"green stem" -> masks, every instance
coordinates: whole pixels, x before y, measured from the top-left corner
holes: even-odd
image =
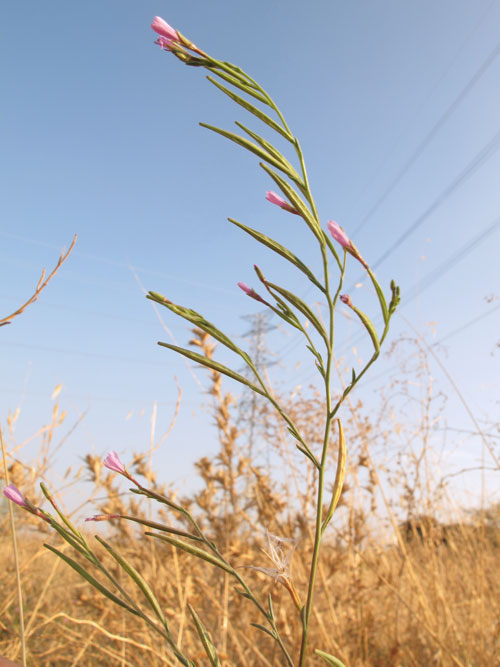
[[[249,598],[263,615],[270,624],[275,634],[274,637],[281,649],[289,666],[293,667],[293,661],[281,638],[275,622],[274,616],[271,612],[267,612],[254,595],[244,580],[239,573],[233,570],[233,575],[244,589]]]
[[[293,667],[293,662],[279,634],[273,615],[268,613],[252,592],[249,586],[243,578],[230,564],[212,541],[207,538],[199,524],[189,511],[179,505],[170,501],[164,496],[141,486],[140,491],[134,490],[137,493],[141,493],[153,499],[166,504],[180,513],[190,522],[198,536],[199,540],[219,559],[231,569],[227,571],[239,582],[249,599],[252,601],[259,611],[270,624],[275,634],[275,638],[282,651],[289,666]],[[167,632],[171,632],[166,627]]]
[[[254,365],[250,365],[250,367],[254,373],[259,383],[263,389],[266,397],[288,425],[293,433],[309,456],[310,460],[314,463],[316,467],[319,467],[319,463],[300,433],[298,429],[291,418],[269,392],[267,387]]]
[[[334,304],[340,291],[340,284],[333,301],[330,293],[328,259],[325,244],[321,248],[323,259],[325,287],[329,310],[329,346],[327,352],[327,363],[325,375],[325,389],[326,419],[322,452],[318,473],[316,516],[313,550],[311,562],[306,603],[301,613],[303,626],[299,660],[299,667],[303,667],[306,659],[310,618],[312,610],[314,591],[322,537],[323,503],[326,463],[333,416],[331,406],[331,376],[333,356],[334,330]],[[343,272],[340,279],[342,282]]]

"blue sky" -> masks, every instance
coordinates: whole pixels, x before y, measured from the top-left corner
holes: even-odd
[[[1,333],[2,419],[20,404],[19,437],[32,432],[50,417],[52,388],[62,382],[61,402],[72,418],[90,406],[89,415],[66,447],[66,458],[82,456],[90,449],[129,451],[146,447],[152,401],[159,401],[159,431],[169,423],[176,398],[175,375],[184,391],[179,421],[159,462],[171,482],[191,476],[193,460],[216,447],[203,397],[182,360],[155,344],[169,339],[139,284],[198,310],[230,334],[242,334],[249,325],[240,317],[260,310],[235,287],[239,279],[254,285],[253,263],[305,295],[308,286],[225,220],[230,216],[279,239],[313,265],[319,259],[299,221],[265,202],[264,195],[271,185],[252,157],[197,125],[200,120],[227,128],[246,116],[204,80],[204,72],[186,67],[156,47],[149,23],[157,13],[214,56],[239,64],[270,92],[301,141],[321,218],[337,220],[353,237],[365,258],[374,265],[383,286],[394,277],[403,289],[403,315],[432,343],[452,333],[439,353],[479,420],[498,416],[500,317],[498,275],[500,236],[499,140],[500,118],[498,31],[500,5],[487,0],[404,3],[392,0],[290,2],[137,2],[108,0],[104,2],[8,2],[1,4],[3,100],[2,104],[1,305],[4,315],[30,295],[42,267],[53,266],[62,247],[79,234],[73,255],[37,303]],[[281,360],[271,371],[289,386],[315,379],[295,338],[278,332],[269,337]],[[438,384],[449,393],[447,423],[458,428],[472,428],[438,367],[434,368]],[[353,356],[352,343],[363,357],[363,343],[356,343],[357,328],[346,321],[341,324],[339,353]],[[164,322],[180,345],[190,337],[185,324],[164,310]],[[470,440],[459,461],[477,462],[480,442]],[[351,294],[370,309],[368,291],[359,287]],[[408,330],[406,323],[395,319],[392,339]],[[350,266],[349,285],[361,278],[357,265]],[[392,362],[383,360],[372,376],[379,376]],[[357,391],[367,401],[375,383]]]

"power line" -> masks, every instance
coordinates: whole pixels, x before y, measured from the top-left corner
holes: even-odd
[[[79,356],[87,358],[95,358],[116,361],[159,367],[159,361],[151,361],[119,356],[88,352],[80,350],[76,350],[57,348],[46,346],[34,345],[2,340],[1,343],[4,346],[50,352],[60,354],[66,354],[74,356]]]
[[[436,343],[433,345],[441,344],[446,340],[460,333],[466,329],[489,316],[495,312],[500,309],[500,304],[492,309],[470,320],[456,329],[447,334],[443,337]]]
[[[424,291],[430,287],[457,264],[500,228],[500,216],[491,222],[486,228],[477,235],[468,241],[434,269],[427,274],[422,281],[418,282],[404,294],[400,308],[406,306]],[[355,344],[363,338],[365,331],[363,328],[349,343],[346,343],[346,347]],[[278,362],[280,362],[296,347],[302,342],[301,337],[290,350],[280,356]],[[379,316],[375,323],[380,323],[381,319]]]
[[[478,245],[486,240],[491,234],[499,229],[500,225],[500,218],[496,218],[478,235],[466,243],[432,271],[428,273],[420,283],[416,283],[407,293],[409,296],[403,295],[400,309],[406,306],[424,291],[431,286],[471,252],[476,249]],[[353,340],[346,344],[345,346],[354,344],[363,338],[364,332],[364,328]],[[381,320],[380,315],[376,321],[377,325]]]
[[[492,137],[456,177],[452,181],[414,221],[405,231],[371,266],[373,271],[377,268],[437,209],[460,187],[489,159],[497,152],[500,147],[500,130]],[[279,362],[301,343],[299,338],[285,353],[281,355],[278,361]],[[468,250],[464,248],[459,251],[460,255],[457,259],[450,258],[451,266],[467,254]],[[484,235],[491,233],[497,228],[498,221],[494,221],[491,225],[491,228],[485,231]],[[358,278],[347,291],[352,291],[356,284],[363,280],[364,274]],[[476,238],[472,243],[470,250],[479,242],[480,238]],[[442,268],[443,273],[450,269]],[[429,283],[426,287],[433,283],[431,279]]]
[[[371,217],[377,211],[425,149],[432,140],[451,116],[455,110],[461,103],[489,68],[500,53],[500,41],[497,44],[471,78],[434,125],[401,168],[392,182],[384,191],[361,221],[357,228],[353,231],[352,236],[355,237]]]
[[[487,160],[493,156],[500,147],[500,130],[487,143],[445,189],[407,229],[375,262],[371,267],[373,271],[380,266],[415,230],[422,225],[425,220],[450,197],[452,193],[456,190],[482,166]]]
[[[234,290],[231,290],[211,285],[204,282],[202,283],[180,277],[176,274],[170,274],[163,272],[156,271],[142,267],[134,267],[136,270],[142,273],[178,282],[206,290],[227,294],[235,294]],[[127,262],[115,260],[109,257],[87,253],[78,250],[74,250],[73,255],[119,268],[131,269],[131,264]],[[14,234],[1,231],[0,236],[5,238],[9,238],[26,243],[57,249],[60,249],[58,245],[45,242],[29,237]]]
[[[98,320],[105,319],[127,322],[130,323],[139,324],[145,327],[157,327],[155,322],[143,319],[127,317],[119,315],[114,315],[106,311],[98,311],[65,304],[58,304],[44,300],[38,304],[44,308],[81,313],[87,315],[92,315],[100,318]],[[19,302],[22,297],[14,297],[1,292],[0,297],[3,299],[10,301]]]
[[[403,308],[444,275],[459,262],[477,247],[480,243],[485,241],[491,234],[500,228],[500,217],[494,220],[478,235],[463,245],[460,249],[456,251],[436,268],[424,277],[423,284],[416,284],[409,291],[410,296],[404,299],[399,308]],[[433,345],[437,345],[454,336],[497,311],[500,307],[500,303],[498,306],[474,318],[447,334]],[[350,341],[346,343],[344,349],[341,354],[344,354],[348,347],[354,345],[361,340],[365,334],[364,328]],[[388,371],[384,371],[383,373],[365,382],[371,382],[381,376],[385,375]],[[313,370],[303,381],[310,379],[316,373]],[[376,324],[380,323],[381,317],[376,318]]]
[[[428,93],[420,104],[416,112],[406,124],[404,128],[392,143],[392,147],[379,161],[377,166],[373,171],[371,176],[362,188],[357,196],[358,200],[366,191],[371,184],[379,174],[382,167],[398,145],[402,137],[406,135],[409,129],[424,108],[435,92],[451,70],[457,60],[463,53],[467,44],[476,33],[490,11],[496,5],[496,0],[492,0],[485,10],[480,16],[478,20],[456,51],[441,75],[432,86]],[[353,236],[358,232],[365,223],[364,218],[362,222],[354,231]]]
[[[436,341],[429,347],[435,347],[441,344],[445,341],[451,338],[472,326],[478,322],[490,316],[500,309],[500,303],[497,306],[466,322],[457,328],[446,334],[437,341]],[[385,370],[375,376],[364,381],[364,385],[375,382],[389,373],[397,369],[401,365],[397,364]],[[313,373],[304,380],[304,381],[312,377]],[[405,361],[409,360],[410,356],[405,358]]]
[[[485,73],[500,53],[500,42],[498,42],[494,49],[483,62],[479,68],[447,108],[403,166],[393,182],[382,194],[353,233],[353,237],[357,234],[367,221],[385,200],[426,147]],[[500,148],[500,132],[498,132],[476,155],[468,165],[396,241],[392,246],[381,255],[371,267],[374,271],[382,263],[438,208],[485,162]],[[291,341],[291,346],[283,350],[278,362],[282,361],[287,356],[302,342],[300,336],[295,342]],[[475,31],[494,3],[491,3],[476,26]],[[430,284],[433,276],[429,276]],[[443,273],[449,269],[443,268]],[[361,277],[355,282],[360,282]]]
[[[427,274],[421,282],[414,285],[407,293],[408,296],[404,297],[400,307],[406,306],[424,291],[433,285],[440,278],[448,272],[479,245],[500,228],[500,216],[494,220],[479,234],[468,241],[437,267],[432,271]],[[295,341],[293,340],[282,350],[281,354],[276,363],[280,363],[286,357],[303,342],[302,337],[298,333]],[[345,345],[352,345],[361,340],[365,332],[364,328],[355,338]],[[468,166],[461,174],[461,176],[470,169],[472,162]],[[499,132],[496,137],[498,147]],[[483,149],[478,155],[485,153]],[[380,323],[380,316],[376,321]],[[305,379],[312,377],[313,373]]]
[[[166,401],[161,401],[154,398],[134,397],[98,396],[87,394],[64,393],[58,400],[66,399],[77,400],[84,400],[90,403],[97,402],[125,403],[129,405],[134,403],[145,404],[151,404],[155,403],[160,406],[176,406],[176,400]],[[51,392],[22,391],[22,395],[27,396],[48,398]],[[12,388],[0,388],[0,393],[12,395]],[[197,405],[197,401],[187,400],[183,400],[183,404],[193,405]]]
[[[447,259],[432,271],[427,274],[422,281],[416,284],[407,292],[402,305],[406,305],[428,288],[449,271],[459,262],[500,228],[500,216],[487,226],[487,228],[475,237],[467,242]]]

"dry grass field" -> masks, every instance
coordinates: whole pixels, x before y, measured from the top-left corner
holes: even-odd
[[[440,403],[424,364],[419,361],[421,407],[419,422],[408,426],[387,421],[388,402],[379,416],[366,416],[362,403],[349,404],[350,414],[344,417],[350,461],[345,491],[323,548],[313,619],[311,645],[337,656],[349,667],[449,666],[480,667],[500,665],[500,508],[491,505],[487,511],[460,515],[447,495],[446,486],[432,480],[429,445],[429,426]],[[263,409],[258,415],[259,439],[272,454],[266,458],[260,450],[249,454],[244,419],[216,373],[212,373],[209,388],[221,449],[213,459],[203,458],[195,465],[202,482],[199,491],[186,498],[161,483],[150,466],[152,450],[166,438],[153,436],[151,449],[130,456],[127,465],[145,484],[187,506],[229,561],[240,570],[263,598],[271,593],[280,631],[287,645],[296,647],[300,629],[299,615],[286,588],[267,574],[254,568],[273,566],[265,554],[266,533],[294,539],[291,578],[300,597],[304,595],[311,544],[310,528],[314,503],[311,473],[294,451],[273,415]],[[155,666],[177,664],[171,653],[149,627],[106,599],[42,545],[49,542],[69,554],[71,550],[41,522],[16,507],[17,535],[24,602],[28,665],[37,666]],[[82,524],[89,537],[98,530],[143,574],[159,599],[178,645],[199,665],[208,664],[188,611],[188,602],[196,609],[218,648],[223,665],[278,666],[284,661],[271,639],[250,624],[261,622],[254,608],[236,592],[228,575],[162,542],[143,536],[141,526],[123,520]],[[85,516],[100,512],[148,517],[182,528],[182,522],[166,509],[127,493],[119,477],[103,468],[101,459],[88,454],[82,471],[68,473],[65,484],[90,480],[93,489]],[[35,500],[37,480],[45,478],[66,421],[57,403],[50,421],[37,435],[41,446],[36,460],[21,463],[23,443],[15,442],[15,415],[9,415],[7,438],[10,479]],[[0,541],[0,654],[12,659],[21,659],[14,561],[5,502],[2,506]],[[291,398],[290,408],[314,446],[320,405],[313,392]],[[139,600],[136,590],[112,560],[108,565],[120,582]],[[206,352],[210,342],[196,331],[195,339]],[[312,652],[308,664],[321,664]]]

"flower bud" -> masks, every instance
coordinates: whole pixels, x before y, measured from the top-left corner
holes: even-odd
[[[332,236],[343,248],[359,261],[366,269],[368,266],[356,247],[338,223],[331,220],[327,222],[327,228]]]
[[[6,497],[13,502],[22,507],[29,509],[29,505],[22,493],[17,488],[13,483],[4,488],[3,492]]]
[[[158,34],[171,42],[174,41],[179,42],[179,36],[176,30],[169,25],[162,17],[155,16],[151,24],[151,28]]]
[[[111,451],[104,460],[104,466],[109,469],[115,472],[122,474],[126,472],[123,464],[120,460],[118,455],[115,451]]]
[[[298,211],[293,207],[286,202],[285,199],[273,191],[266,191],[266,199],[271,203],[278,206],[287,211],[294,214],[299,215]]]
[[[252,288],[251,288],[243,282],[237,282],[238,286],[249,296],[254,299],[269,306],[271,305],[266,301]]]

